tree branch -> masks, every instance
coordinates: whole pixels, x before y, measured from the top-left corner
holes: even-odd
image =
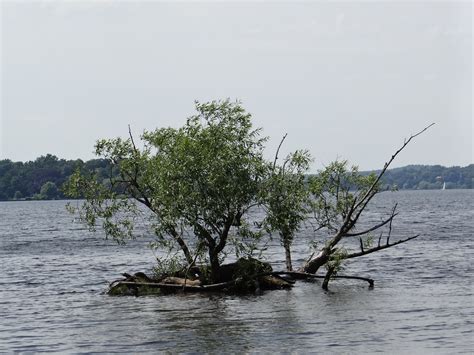
[[[390,229],[391,231],[391,226],[392,220],[399,214],[394,212],[397,206],[397,204],[396,204],[393,209],[390,217],[382,222],[364,231],[356,233],[353,233],[345,234],[344,237],[351,237],[364,235],[376,230],[380,228],[390,222]]]
[[[417,238],[419,235],[415,235],[406,239],[400,240],[391,244],[387,244],[380,246],[380,245],[376,247],[365,250],[347,255],[342,258],[344,259],[348,259],[362,256],[381,250],[395,246],[399,244],[404,243],[410,240]]]
[[[188,263],[188,264],[192,264],[193,263],[193,259],[191,254],[187,245],[183,239],[178,233],[175,229],[174,226],[168,226],[167,228],[168,232],[174,239],[178,244],[183,252]]]
[[[138,151],[138,149],[136,147],[133,136],[131,131],[131,127],[130,124],[128,126],[129,134],[133,148],[135,153],[139,152]]]
[[[364,195],[362,199],[355,205],[354,210],[355,211],[359,209],[354,219],[352,220],[351,227],[356,223],[362,212],[373,197],[376,193],[375,189],[378,184],[388,168],[397,156],[410,142],[414,138],[420,135],[434,125],[436,123],[432,123],[417,133],[410,136],[407,141],[405,138],[404,144],[392,155],[389,161],[384,164],[384,167],[368,190]]]
[[[285,134],[281,140],[277,149],[274,160],[273,167],[273,171],[274,171],[276,167],[276,163],[278,159],[278,155],[281,147],[283,143],[287,136],[287,133],[285,133]]]
[[[287,275],[295,279],[324,279],[325,277],[326,276],[312,274],[303,272],[289,271],[279,271],[275,272],[260,274],[258,276],[270,275],[272,276]],[[338,275],[332,276],[333,279],[353,279],[367,281],[372,287],[374,284],[374,280],[369,278],[354,276]]]

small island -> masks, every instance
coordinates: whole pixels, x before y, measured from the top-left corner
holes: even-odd
[[[253,128],[250,114],[245,111],[240,102],[227,100],[202,103],[196,102],[196,114],[188,118],[181,128],[160,128],[142,133],[138,145],[129,127],[129,138],[104,139],[96,142],[96,155],[110,164],[109,176],[88,172],[78,167],[63,186],[64,194],[73,199],[86,199],[68,205],[68,209],[92,230],[102,228],[107,236],[120,243],[136,237],[135,228],[137,221],[146,222],[154,234],[153,247],[158,258],[153,276],[139,272],[111,283],[109,293],[113,295],[143,294],[182,291],[205,292],[210,291],[243,292],[280,288],[291,288],[297,280],[323,279],[322,288],[327,291],[330,280],[341,278],[367,281],[372,288],[375,281],[365,277],[341,274],[346,260],[356,258],[387,249],[414,239],[418,234],[400,239],[392,236],[392,224],[398,213],[396,203],[381,220],[368,227],[360,227],[358,222],[373,198],[384,189],[382,178],[399,153],[416,137],[426,131],[431,125],[410,136],[377,173],[364,174],[346,161],[335,161],[315,175],[308,175],[312,158],[308,150],[298,150],[281,159],[279,153],[287,135],[282,138],[272,162],[266,159],[263,154],[267,137],[261,136],[261,129]],[[308,246],[308,257],[302,265],[294,265],[292,258],[292,245],[303,223],[314,224],[314,235]],[[286,270],[274,271],[268,262],[263,261],[266,238],[279,238],[285,258]],[[356,249],[347,247],[346,240],[358,240]],[[233,255],[234,263],[224,263],[228,255]]]

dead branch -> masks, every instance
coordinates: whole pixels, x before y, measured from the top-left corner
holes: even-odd
[[[364,250],[360,252],[349,254],[345,256],[344,255],[344,259],[348,259],[362,256],[381,250],[389,248],[416,238],[420,235],[416,235],[402,240],[400,240],[391,244],[388,243],[384,245],[371,248]]]
[[[205,285],[197,285],[187,284],[185,279],[183,283],[166,282],[166,279],[156,282],[145,276],[145,281],[140,280],[136,280],[134,276],[126,274],[127,279],[123,280],[116,280],[109,284],[109,290],[117,287],[124,286],[135,291],[137,296],[140,287],[144,287],[173,292],[204,292],[221,291],[236,285],[238,281],[234,280],[220,283]],[[277,272],[267,272],[254,275],[250,278],[255,280],[259,280],[266,285],[266,289],[283,288],[291,288],[297,280],[312,279],[324,279],[326,286],[326,291],[329,279],[349,279],[360,280],[368,282],[371,289],[374,285],[374,279],[356,276],[338,275],[332,276],[332,274],[324,276],[316,275],[302,272],[284,271]],[[284,278],[283,275],[291,277],[293,279]]]
[[[383,169],[381,171],[365,193],[363,194],[361,198],[355,197],[341,226],[332,238],[326,245],[326,248],[321,251],[316,258],[309,261],[304,264],[301,270],[315,272],[328,261],[332,253],[331,250],[339,243],[342,238],[346,236],[351,229],[355,226],[364,210],[372,199],[378,192],[377,187],[382,177],[385,173],[387,169],[401,151],[409,144],[411,140],[418,136],[434,125],[434,122],[417,133],[412,135],[404,141],[403,145],[398,149],[384,165]],[[386,223],[390,223],[389,228],[389,234],[386,245],[364,250],[362,245],[361,253],[357,253],[352,257],[365,255],[369,253],[384,249],[402,243],[400,242],[390,244],[389,240],[391,232],[391,224],[393,220],[395,212],[393,210],[391,217],[386,220]],[[403,241],[408,241],[409,239]]]
[[[133,136],[131,131],[131,127],[129,123],[128,127],[130,139],[135,153],[138,153],[138,151],[135,144]]]
[[[280,271],[276,272],[266,273],[269,275],[275,276],[278,275],[287,275],[295,279],[324,279],[326,276],[312,274],[310,273],[291,271]],[[368,282],[372,288],[374,284],[374,280],[369,278],[361,277],[357,276],[339,275],[335,275],[337,276],[332,276],[333,279],[351,279],[360,280]]]
[[[364,235],[374,231],[382,227],[388,223],[390,223],[390,231],[391,229],[392,220],[399,214],[395,212],[398,204],[395,204],[395,205],[390,216],[390,217],[378,224],[368,229],[361,232],[355,233],[349,233],[344,235],[344,237],[351,237]]]
[[[400,152],[409,144],[412,139],[420,135],[434,125],[436,123],[432,123],[417,133],[412,135],[404,141],[403,145],[392,155],[388,162],[385,163],[383,168],[372,185],[369,188],[362,198],[354,207],[353,212],[357,211],[359,209],[354,219],[352,220],[351,225],[352,226],[356,223],[362,212],[373,197],[376,193],[375,189],[388,168],[395,159]]]
[[[277,149],[274,160],[273,167],[273,171],[275,170],[279,152],[282,145],[287,136],[287,133],[285,133],[285,134],[281,140]]]
[[[389,226],[389,230],[386,242],[387,246],[389,243],[389,241],[391,236],[392,228],[392,223],[393,219],[391,220],[390,221]],[[395,204],[393,211],[394,213],[396,206]]]

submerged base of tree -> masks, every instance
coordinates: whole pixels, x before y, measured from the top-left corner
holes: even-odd
[[[247,259],[243,258],[234,263],[222,265],[219,283],[206,283],[206,266],[172,274],[156,278],[151,278],[142,272],[138,272],[133,275],[123,274],[124,279],[116,280],[111,283],[107,292],[111,296],[122,296],[133,295],[133,296],[166,294],[184,292],[212,292],[235,293],[253,293],[266,290],[285,289],[292,288],[297,280],[305,280],[326,279],[322,276],[301,272],[273,271],[271,265],[255,259]],[[331,278],[352,279],[366,281],[371,289],[374,285],[374,281],[368,278],[353,276],[346,276],[338,275]]]

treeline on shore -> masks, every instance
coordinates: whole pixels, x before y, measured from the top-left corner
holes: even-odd
[[[386,188],[394,187],[403,190],[419,190],[442,189],[444,185],[445,189],[472,189],[474,180],[474,163],[464,167],[455,166],[451,167],[446,167],[439,165],[409,165],[404,167],[394,168],[387,171],[383,178],[383,182]]]
[[[69,160],[61,159],[48,153],[46,156],[42,156],[33,161],[24,162],[13,162],[10,160],[0,160],[0,200],[44,200],[61,199],[66,198],[62,190],[62,186],[78,168],[83,172],[88,172],[95,173],[99,179],[106,180],[110,173],[111,165],[107,160],[101,159],[95,159],[84,162],[80,159],[74,160]]]
[[[84,173],[95,174],[98,179],[107,184],[109,175],[114,172],[109,161],[102,159],[94,159],[85,162],[79,159],[75,160],[60,159],[53,155],[49,154],[40,157],[33,161],[24,162],[13,162],[7,159],[0,161],[0,200],[4,201],[13,200],[42,200],[61,199],[65,198],[61,187],[78,168]],[[469,189],[473,188],[474,172],[474,163],[464,167],[445,167],[438,165],[412,165],[388,170],[385,175],[383,181],[387,189],[393,188],[418,190],[433,189],[441,189],[444,184],[446,189]],[[366,174],[371,172],[362,172]]]

